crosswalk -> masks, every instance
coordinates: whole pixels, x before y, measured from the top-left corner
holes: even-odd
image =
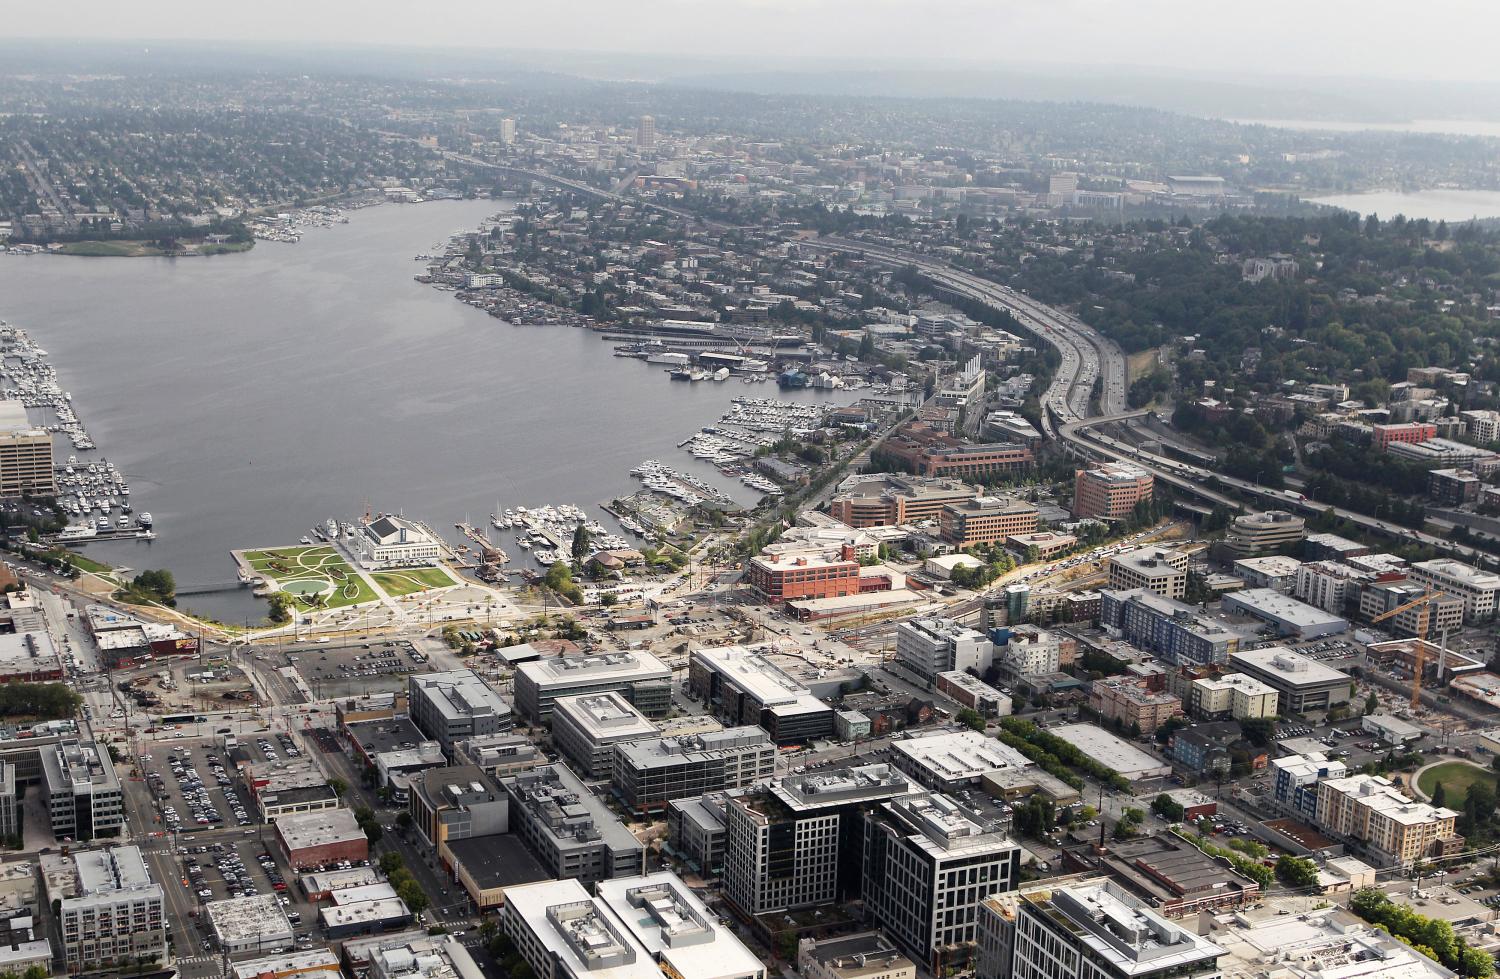
[[[183,966],[208,963],[215,963],[220,961],[220,956],[210,953],[175,958],[175,963],[179,966]]]

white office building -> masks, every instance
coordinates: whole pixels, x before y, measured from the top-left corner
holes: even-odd
[[[896,657],[900,662],[930,686],[938,674],[955,670],[982,673],[992,665],[994,652],[992,642],[982,633],[947,619],[927,618],[902,622],[897,627]]]
[[[1412,581],[1451,597],[1463,598],[1464,606],[1464,623],[1469,624],[1491,621],[1495,616],[1500,588],[1500,576],[1451,559],[1436,559],[1412,564],[1409,577]]]

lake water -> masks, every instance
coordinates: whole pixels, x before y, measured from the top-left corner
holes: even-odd
[[[1382,220],[1401,214],[1409,218],[1425,218],[1453,223],[1463,222],[1478,218],[1500,217],[1500,191],[1470,190],[1429,190],[1412,193],[1386,191],[1308,198],[1311,202],[1350,209],[1362,215],[1377,214]]]
[[[628,470],[649,457],[704,478],[750,503],[755,493],[676,448],[677,443],[718,417],[736,395],[778,396],[774,384],[672,383],[659,366],[613,356],[612,345],[586,330],[512,326],[411,278],[423,268],[412,257],[498,211],[496,202],[467,201],[379,207],[353,212],[348,225],[310,231],[299,245],[260,243],[247,254],[182,259],[88,259],[51,256],[0,257],[0,317],[24,329],[47,351],[99,451],[128,474],[135,510],[153,513],[158,540],[90,543],[86,553],[121,566],[171,569],[182,585],[233,580],[232,548],[294,544],[325,518],[353,519],[369,508],[420,517],[446,535],[465,517],[482,526],[495,506],[575,503],[610,525],[597,504],[639,488]],[[265,608],[245,591],[186,597],[183,605],[229,620],[258,617]],[[779,394],[793,400],[852,400],[851,394],[802,391]],[[510,549],[517,566],[527,555]]]
[[[1227,121],[1248,125],[1261,125],[1276,128],[1311,131],[1350,132],[1373,131],[1423,133],[1500,138],[1500,121],[1482,120],[1414,120],[1403,122],[1368,122],[1336,120],[1258,119],[1235,118]]]

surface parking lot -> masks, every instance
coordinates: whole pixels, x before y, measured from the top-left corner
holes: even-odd
[[[154,747],[145,768],[147,785],[158,804],[160,822],[167,831],[188,831],[229,826],[250,826],[255,820],[254,808],[246,790],[234,777],[222,750],[210,744],[179,743]]]
[[[407,674],[425,672],[427,658],[408,641],[373,641],[355,646],[326,646],[314,645],[287,653],[288,664],[295,667],[307,685],[319,699],[368,693],[391,692],[405,690]]]

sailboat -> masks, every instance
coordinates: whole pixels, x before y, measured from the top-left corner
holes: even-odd
[[[497,502],[496,509],[490,515],[491,526],[497,529],[502,529],[509,526],[509,521],[502,521],[502,511],[500,506],[500,502],[497,497]]]

